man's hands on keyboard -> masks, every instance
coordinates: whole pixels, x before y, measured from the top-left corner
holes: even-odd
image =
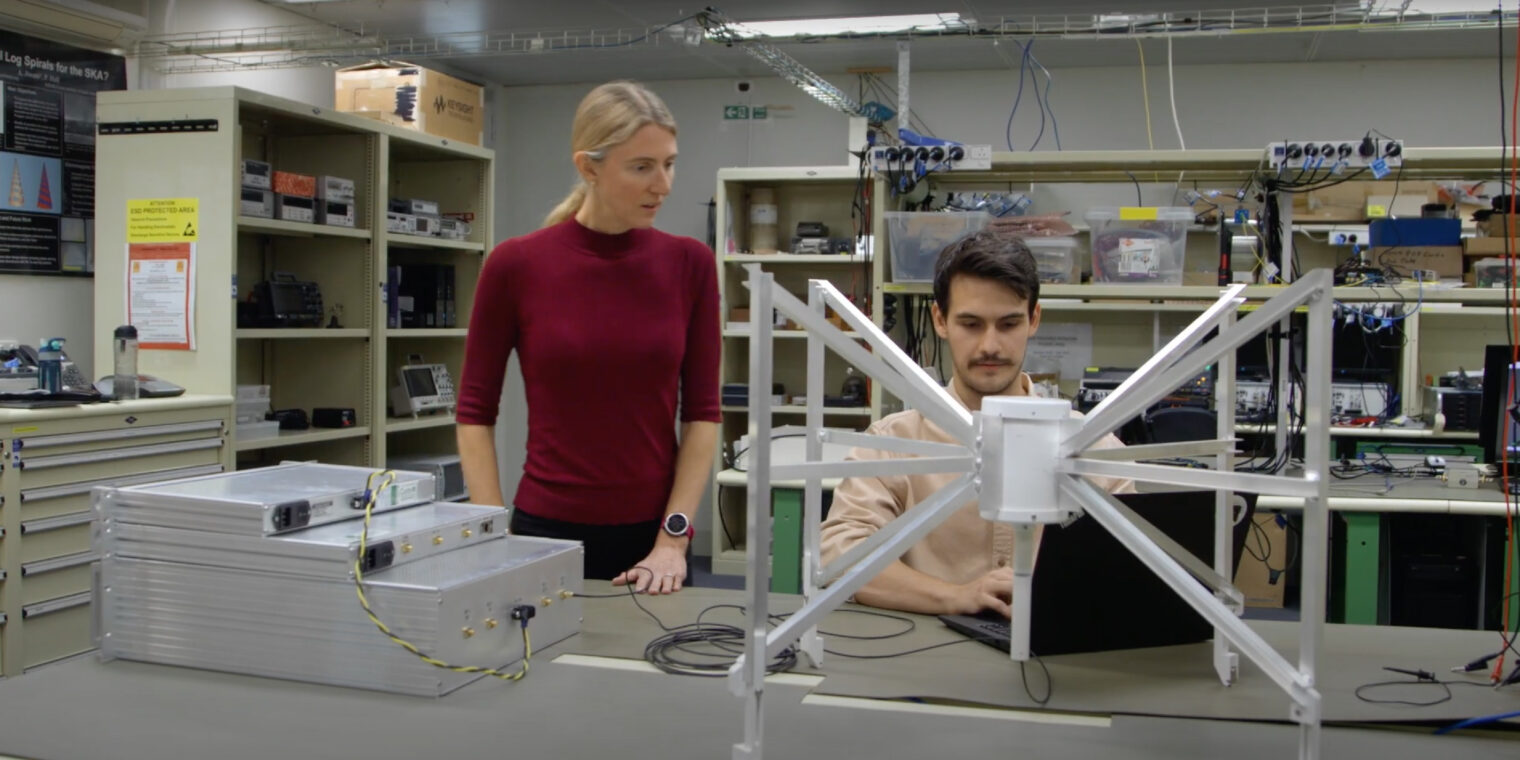
[[[950,613],[957,614],[975,615],[985,610],[996,612],[1006,618],[1011,616],[1011,597],[1013,574],[1012,568],[1002,567],[987,573],[971,582],[957,587],[957,592],[952,599]]]

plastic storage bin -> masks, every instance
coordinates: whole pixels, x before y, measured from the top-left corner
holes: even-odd
[[[892,282],[929,282],[933,280],[935,262],[939,254],[945,247],[968,234],[978,231],[986,227],[989,217],[983,213],[949,212],[884,212],[892,261]]]
[[[279,433],[279,421],[266,421],[262,422],[243,423],[236,425],[236,440],[245,441],[277,437]]]
[[[1168,285],[1182,284],[1187,228],[1195,219],[1192,209],[1184,207],[1106,207],[1090,209],[1085,218],[1090,227],[1093,273],[1093,282]]]
[[[1502,258],[1486,258],[1476,262],[1472,265],[1475,286],[1481,288],[1488,288],[1505,287],[1508,275],[1508,266],[1506,260]]]
[[[1078,260],[1079,243],[1074,237],[1027,237],[1021,239],[1034,255],[1040,282],[1048,283],[1072,283]]]

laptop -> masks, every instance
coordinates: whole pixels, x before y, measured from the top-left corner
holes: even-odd
[[[1210,640],[1214,628],[1095,520],[1088,515],[1065,527],[1050,526],[1045,529],[1034,576],[1030,652],[1042,656],[1174,645]],[[1201,560],[1213,563],[1215,494],[1211,491],[1120,494],[1116,498]],[[1008,619],[989,610],[979,615],[941,615],[940,620],[951,629],[1004,651],[1009,649]],[[1234,527],[1232,568],[1237,566],[1254,509],[1255,494],[1243,494],[1248,514]]]

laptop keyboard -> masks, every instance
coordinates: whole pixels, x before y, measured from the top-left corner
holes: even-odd
[[[995,613],[986,613],[976,616],[940,616],[941,620],[954,630],[987,645],[1005,652],[1010,650],[1010,631],[1008,621]]]
[[[976,629],[990,637],[1000,639],[1006,643],[1010,636],[1010,631],[1009,626],[1006,622],[982,621],[974,625]]]

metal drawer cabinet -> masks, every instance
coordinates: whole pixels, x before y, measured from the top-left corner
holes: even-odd
[[[60,598],[22,606],[20,633],[24,634],[22,668],[27,669],[93,649],[91,622],[92,595],[90,590]]]
[[[137,475],[147,470],[177,469],[218,463],[228,445],[224,423],[219,420],[202,420],[179,423],[146,424],[134,428],[49,435],[19,436],[12,440],[9,464],[20,472],[23,488],[32,489],[66,485],[85,481]]]
[[[0,675],[13,676],[27,669],[93,649],[91,633],[94,514],[90,494],[95,487],[138,484],[217,473],[231,468],[233,458],[228,433],[232,400],[226,396],[195,399],[152,400],[60,410],[51,414],[41,410],[19,414],[0,411],[0,622]]]

